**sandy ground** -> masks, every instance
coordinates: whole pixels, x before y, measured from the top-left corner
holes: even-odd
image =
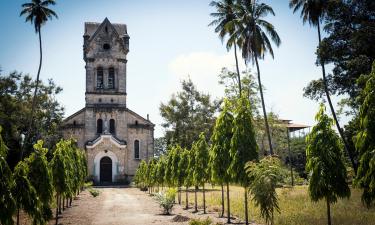
[[[65,225],[69,224],[80,225],[149,225],[187,225],[189,221],[181,222],[174,222],[176,217],[182,216],[190,218],[199,218],[203,219],[209,216],[215,223],[223,224],[227,220],[224,218],[218,218],[218,212],[208,212],[208,214],[202,214],[201,210],[197,213],[192,213],[192,209],[188,210],[184,210],[183,207],[177,204],[173,207],[172,215],[167,216],[161,214],[162,210],[154,199],[146,193],[140,191],[134,188],[98,188],[100,194],[97,198],[92,197],[88,191],[83,191],[75,201],[74,199],[72,206],[64,211],[62,215],[59,216],[59,224]],[[49,224],[54,224],[54,219]]]

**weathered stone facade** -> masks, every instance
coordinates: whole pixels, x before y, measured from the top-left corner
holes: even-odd
[[[83,57],[86,64],[86,91],[85,96],[86,106],[82,109],[65,119],[63,125],[63,133],[65,138],[73,138],[77,140],[78,146],[86,151],[89,173],[96,182],[119,182],[134,175],[141,159],[148,160],[153,157],[153,140],[154,124],[127,108],[126,101],[127,54],[129,50],[129,37],[126,24],[111,24],[107,18],[101,23],[85,23]]]

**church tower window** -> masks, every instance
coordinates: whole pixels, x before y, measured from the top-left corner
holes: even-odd
[[[110,89],[114,89],[115,87],[115,73],[114,68],[110,67],[112,68],[109,68],[108,73],[108,88]]]
[[[103,120],[102,119],[98,119],[97,122],[97,133],[100,134],[103,132]]]
[[[97,69],[97,87],[98,89],[102,89],[104,85],[103,70],[103,69],[104,68],[100,67],[98,68]]]
[[[139,140],[135,140],[134,143],[134,157],[135,159],[139,159],[140,157],[140,144]]]
[[[110,125],[110,132],[111,134],[115,134],[115,120],[114,119],[110,119],[109,123]]]

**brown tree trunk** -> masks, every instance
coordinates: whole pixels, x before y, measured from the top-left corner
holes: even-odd
[[[59,214],[62,214],[62,208],[61,204],[62,198],[61,194],[59,194],[58,209],[59,207]]]
[[[58,221],[59,207],[59,196],[60,195],[56,194],[56,212],[55,221],[55,225],[58,225]]]
[[[264,119],[265,123],[265,127],[268,140],[270,152],[271,155],[273,155],[273,149],[271,137],[270,130],[268,122],[267,114],[265,106],[265,102],[264,99],[262,86],[260,72],[258,60],[256,52],[254,52],[254,56],[256,64],[259,89],[261,97],[262,106]]]
[[[186,204],[185,209],[187,210],[189,207],[188,192],[188,187],[186,187]]]
[[[203,182],[203,191],[202,189],[203,193],[203,213],[206,214],[206,208],[205,193],[205,185]]]
[[[290,144],[290,139],[289,128],[286,128],[287,134],[287,142],[288,150],[289,160],[290,166],[291,180],[291,184],[293,188],[294,185],[294,178],[293,174],[292,161],[291,153]]]
[[[238,61],[237,54],[237,46],[235,42],[234,47],[235,60],[236,64],[237,75],[239,90],[239,95],[241,98],[242,94],[242,87],[241,78],[240,74]]]
[[[244,187],[244,196],[245,212],[245,224],[248,225],[249,225],[248,214],[248,200],[247,189],[248,188]]]
[[[20,211],[18,207],[17,210],[17,215],[16,224],[19,225],[20,217]]]
[[[31,131],[32,129],[34,116],[36,104],[37,102],[37,93],[39,85],[40,79],[40,74],[42,63],[42,47],[41,32],[41,28],[42,27],[38,26],[39,45],[40,55],[39,61],[39,65],[37,75],[34,93],[32,103],[31,113],[29,123],[25,141],[30,141],[31,144]],[[22,160],[23,156],[23,147],[21,147],[20,156],[20,160]]]
[[[229,196],[230,197],[229,183],[228,181],[226,185],[227,187],[227,223],[230,224],[231,222],[230,204],[230,200]]]
[[[326,199],[327,207],[327,211],[328,225],[331,225],[331,216],[330,207],[330,203],[327,197]]]
[[[331,113],[334,119],[337,129],[342,140],[344,144],[345,149],[349,157],[354,170],[355,174],[357,173],[357,165],[354,159],[353,151],[347,141],[341,128],[337,117],[331,100],[328,88],[327,80],[326,76],[325,67],[323,59],[320,59],[320,63],[322,68],[323,82],[324,90],[330,107]],[[321,42],[320,23],[318,21],[318,31],[319,45]]]
[[[198,210],[197,203],[197,192],[198,188],[199,187],[195,186],[195,212],[199,211]]]
[[[222,183],[221,185],[221,201],[222,209],[220,217],[224,217],[224,213],[225,209],[224,204],[224,187]]]

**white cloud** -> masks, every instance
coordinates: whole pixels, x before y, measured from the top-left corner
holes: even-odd
[[[226,67],[232,70],[235,70],[235,62],[234,55],[229,53],[225,54],[216,54],[212,52],[191,52],[191,53],[179,55],[168,64],[168,69],[170,73],[174,76],[175,81],[179,82],[183,79],[190,77],[197,86],[199,90],[209,93],[215,97],[222,96],[223,92],[223,87],[218,84],[218,76],[222,68]],[[245,68],[243,64],[240,64],[240,68],[244,69]]]

